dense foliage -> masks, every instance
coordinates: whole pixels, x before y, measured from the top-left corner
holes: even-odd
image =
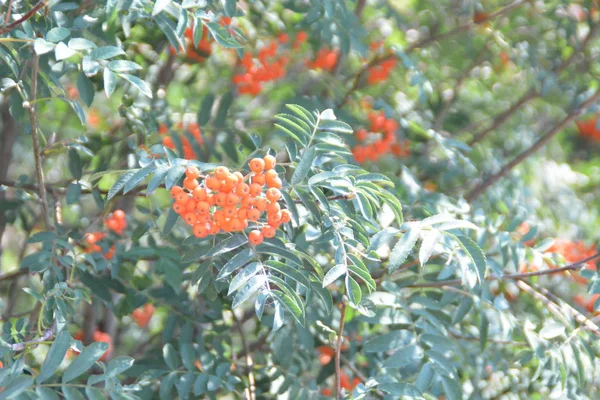
[[[600,15],[597,1],[381,1],[108,0],[104,1],[0,0],[0,326],[0,400],[7,399],[334,398],[489,399],[599,398],[599,320],[600,276],[597,271],[600,212],[600,140],[598,63]]]

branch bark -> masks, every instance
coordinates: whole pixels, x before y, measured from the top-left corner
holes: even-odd
[[[481,195],[488,188],[510,172],[511,170],[540,149],[559,132],[588,108],[600,99],[600,89],[589,98],[560,121],[534,143],[534,144],[524,151],[503,167],[497,173],[493,174],[472,189],[465,198],[469,202],[471,202]]]
[[[0,35],[4,34],[9,32],[21,24],[34,16],[36,12],[45,6],[50,0],[41,0],[30,10],[20,18],[17,20],[1,28],[0,29]]]
[[[343,299],[341,306],[341,310],[339,326],[335,346],[335,395],[337,399],[340,399],[342,394],[341,389],[341,369],[340,365],[341,359],[341,348],[343,337],[343,333],[345,321],[346,308],[347,306],[345,301]]]
[[[43,333],[40,337],[24,342],[12,344],[10,346],[12,351],[23,351],[29,346],[33,345],[50,340],[54,335],[54,329],[53,327],[43,332]]]

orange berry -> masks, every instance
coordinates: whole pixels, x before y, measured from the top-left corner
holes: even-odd
[[[257,173],[261,173],[265,168],[265,162],[263,159],[259,158],[254,158],[249,162],[249,166],[251,171]]]
[[[262,187],[260,184],[256,183],[252,183],[249,188],[250,195],[254,197],[255,197],[259,196],[262,192]]]
[[[126,217],[126,215],[124,211],[119,209],[113,212],[113,216],[117,219],[120,220],[124,220]]]
[[[192,191],[197,188],[199,183],[198,182],[196,179],[185,178],[183,182],[185,188],[191,191]]]
[[[199,201],[201,202],[196,203],[196,210],[197,210],[199,214],[206,214],[208,213],[210,208],[210,204],[208,202],[204,201]]]
[[[262,243],[264,239],[263,234],[258,230],[252,230],[249,234],[248,236],[249,242],[255,245],[258,245]]]
[[[190,199],[190,197],[184,192],[182,192],[178,194],[175,199],[176,201],[182,204],[187,204],[187,203]]]
[[[193,226],[193,233],[196,237],[201,238],[203,238],[207,236],[207,230],[205,224],[200,223]]]
[[[120,230],[119,229],[120,227],[118,221],[112,218],[109,218],[105,223],[108,229],[114,231]]]
[[[235,193],[240,196],[247,196],[250,192],[250,187],[246,183],[240,182],[242,183],[238,183],[235,188]]]
[[[237,218],[241,220],[246,220],[248,216],[248,209],[246,208],[239,208],[237,212]]]
[[[173,210],[178,214],[182,214],[185,210],[185,205],[178,202],[175,202],[173,205]]]
[[[208,195],[206,189],[204,188],[198,187],[193,191],[192,195],[195,201],[202,201],[206,200]]]
[[[207,179],[206,180],[206,187],[211,190],[213,191],[217,191],[219,190],[221,185],[221,181],[215,177],[213,176],[212,176]]]
[[[241,231],[243,226],[241,222],[238,218],[232,218],[230,222],[231,224],[231,230],[235,232],[240,231]]]
[[[267,208],[268,202],[267,204],[267,199],[263,198],[258,198],[256,199],[255,200],[255,206],[258,210],[262,212],[266,210]]]
[[[212,221],[211,220],[211,216],[209,213],[205,213],[203,214],[198,214],[197,217],[198,222],[204,223]]]
[[[266,196],[269,201],[273,202],[277,202],[281,197],[281,192],[276,188],[269,188],[266,192]]]
[[[218,224],[217,223],[213,221],[211,224],[210,222],[209,233],[210,234],[214,235],[219,233],[220,232],[220,228]]]
[[[237,209],[233,207],[224,207],[223,210],[223,215],[227,218],[232,218],[237,216]]]
[[[184,219],[187,224],[192,225],[196,224],[197,220],[196,214],[192,212],[189,212],[184,215]]]
[[[241,206],[247,208],[254,206],[255,202],[255,199],[249,196],[244,196],[246,197],[242,197],[241,202]]]
[[[238,184],[244,181],[244,177],[242,173],[238,171],[237,171],[232,174],[232,177],[233,175],[236,179]]]
[[[264,168],[267,170],[270,170],[274,168],[276,164],[276,159],[274,156],[270,155],[267,155],[263,157],[264,164]]]
[[[221,224],[225,221],[225,216],[223,210],[218,210],[214,212],[213,216],[213,220],[220,225]]]
[[[224,207],[226,206],[227,198],[227,194],[225,193],[218,193],[220,194],[216,195],[216,204],[219,206]]]
[[[272,238],[275,236],[276,230],[275,228],[269,225],[267,225],[263,227],[261,231],[263,236],[266,238]]]
[[[227,195],[226,204],[227,206],[231,207],[235,206],[240,202],[240,198],[236,195],[232,193],[230,193]]]
[[[256,174],[252,177],[252,181],[253,185],[255,183],[261,185],[261,186],[265,184],[266,180],[265,175],[263,174]]]
[[[247,219],[253,221],[257,221],[260,217],[261,212],[257,209],[256,208],[252,208],[247,211]]]
[[[185,207],[185,209],[187,212],[191,212],[196,210],[197,203],[194,201],[188,201]]]
[[[280,178],[276,178],[270,182],[268,182],[268,187],[273,188],[281,189],[282,187],[282,181]]]
[[[170,191],[171,195],[175,200],[179,194],[183,192],[183,188],[182,188],[179,186],[173,186]]]
[[[231,220],[227,219],[224,219],[220,225],[221,229],[226,232],[231,232],[232,228],[231,224]]]
[[[228,179],[226,179],[221,182],[220,191],[223,193],[229,193],[233,190],[235,183]]]
[[[273,226],[278,226],[281,224],[282,216],[281,212],[276,212],[278,213],[270,214],[268,216],[268,223]]]
[[[279,203],[275,202],[272,202],[268,204],[266,208],[268,214],[271,215],[278,213],[280,211],[280,207]]]
[[[281,222],[283,223],[287,223],[291,221],[292,215],[290,211],[291,210],[281,210]]]
[[[267,182],[274,180],[272,179],[278,178],[278,174],[275,170],[271,169],[270,169],[265,172],[266,183]]]
[[[220,180],[226,180],[229,175],[229,171],[227,167],[221,166],[219,167],[217,167],[214,172],[216,178]]]
[[[200,172],[197,167],[193,166],[191,166],[185,169],[187,170],[185,171],[186,177],[192,179],[196,179],[200,176]]]
[[[211,206],[216,204],[216,195],[208,195],[206,200]]]

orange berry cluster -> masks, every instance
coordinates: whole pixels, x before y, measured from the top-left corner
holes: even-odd
[[[357,385],[361,383],[361,378],[356,377],[351,380],[349,376],[342,370],[340,373],[340,387],[347,391],[352,391]],[[333,396],[333,390],[330,388],[325,388],[320,391],[323,396]]]
[[[239,94],[249,94],[255,96],[262,92],[262,83],[282,79],[285,75],[285,70],[289,61],[289,57],[285,55],[277,56],[279,46],[277,42],[272,42],[260,50],[257,58],[254,58],[252,54],[246,53],[240,62],[245,72],[233,76],[232,82],[238,87]],[[287,36],[280,36],[279,41],[283,42],[288,40]]]
[[[110,356],[112,352],[113,346],[112,337],[107,333],[95,329],[93,336],[93,342],[103,342],[108,344],[108,347],[104,354],[100,358],[101,361],[106,361]],[[83,331],[80,330],[72,337],[76,340],[83,340],[84,336]],[[69,350],[68,357],[73,357],[78,352],[74,350]]]
[[[392,57],[385,60],[379,64],[374,66],[368,70],[367,79],[368,84],[373,85],[387,80],[392,69],[396,67],[397,62],[396,59]]]
[[[275,237],[276,230],[281,224],[291,221],[291,214],[289,210],[281,209],[279,202],[282,196],[280,190],[282,182],[274,168],[276,161],[273,156],[268,155],[263,158],[254,158],[249,163],[251,173],[246,176],[239,172],[232,173],[224,166],[217,167],[212,174],[205,176],[201,183],[198,179],[202,177],[197,167],[188,167],[185,172],[186,176],[183,182],[183,187],[175,186],[171,189],[171,194],[174,199],[173,210],[181,216],[187,224],[193,227],[193,234],[200,239],[221,232],[239,232],[245,230],[251,221],[263,229],[253,229],[248,235],[249,241],[256,245],[262,243],[263,239]],[[268,214],[265,222],[259,222],[264,211]],[[263,191],[265,184],[267,188]]]
[[[118,235],[123,235],[127,226],[126,213],[121,210],[116,210],[106,218],[104,223],[106,228]],[[102,232],[94,232],[88,233],[84,236],[85,245],[84,252],[89,253],[101,253],[102,249],[98,242],[106,238],[106,234]],[[107,259],[112,259],[115,249],[114,244],[104,256]]]
[[[212,48],[207,27],[203,25],[202,32],[202,37],[197,47],[194,46],[193,33],[193,28],[187,28],[184,33],[185,41],[185,49],[180,49],[180,51],[185,53],[185,57],[191,61],[201,63],[205,61],[212,53]],[[171,54],[175,55],[178,53],[176,49],[171,46],[170,50]]]
[[[183,149],[183,155],[185,159],[190,160],[196,159],[197,155],[194,150],[189,140],[185,135],[181,135],[180,139]],[[172,137],[166,134],[170,131],[165,124],[161,124],[159,128],[159,134],[164,136],[162,141],[163,145],[171,149],[176,149],[176,146]],[[204,141],[198,124],[196,123],[189,123],[185,128],[196,140],[198,144],[203,145]],[[181,122],[177,125],[178,129],[183,129],[183,125]]]
[[[132,312],[132,317],[136,322],[140,328],[144,328],[147,326],[155,311],[154,305],[148,303],[143,306],[136,309]]]
[[[337,64],[339,56],[339,50],[331,50],[327,48],[321,48],[313,61],[308,61],[306,65],[311,69],[321,69],[327,71],[332,71]]]
[[[355,136],[358,142],[363,143],[355,146],[352,150],[354,157],[358,163],[362,163],[368,160],[375,161],[387,153],[391,153],[399,157],[404,157],[410,154],[407,139],[402,143],[397,143],[395,133],[398,128],[398,123],[392,119],[386,119],[385,115],[383,111],[379,113],[372,111],[368,116],[371,123],[370,132],[376,134],[377,139],[373,140],[370,138],[372,137],[366,129],[361,129],[356,132]]]
[[[597,128],[598,118],[592,118],[585,121],[576,121],[577,126],[580,134],[585,137],[599,141],[600,141],[600,129]]]

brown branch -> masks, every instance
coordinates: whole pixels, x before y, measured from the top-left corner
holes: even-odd
[[[0,29],[0,35],[7,33],[21,24],[34,16],[36,12],[42,8],[47,4],[49,0],[42,0],[33,7],[33,8],[17,20],[1,28]]]
[[[12,344],[10,346],[12,351],[21,351],[25,350],[28,346],[33,345],[50,340],[54,335],[54,327],[44,331],[40,337],[33,339],[29,341]]]
[[[346,308],[347,307],[346,302],[342,300],[339,326],[335,346],[335,397],[337,399],[341,398],[341,370],[340,366],[341,356],[341,348],[343,337],[343,333],[345,320]]]
[[[510,172],[514,167],[518,165],[541,148],[551,139],[565,127],[587,109],[600,99],[600,90],[598,90],[582,104],[576,108],[535,142],[535,143],[512,160],[503,167],[496,173],[490,176],[485,180],[476,186],[469,192],[465,198],[469,202],[471,202],[484,192],[488,188]]]
[[[248,370],[248,374],[249,386],[245,390],[246,396],[248,400],[256,400],[256,393],[255,395],[256,388],[256,383],[254,375],[253,370],[254,365],[249,346],[244,333],[242,325],[240,321],[232,310],[233,319],[235,323],[236,327],[239,332],[241,340],[245,355],[246,363]]]
[[[15,279],[28,273],[27,271],[23,270],[16,270],[18,271],[11,272],[4,274],[0,275],[0,281],[10,280]]]
[[[43,219],[46,225],[47,229],[52,229],[52,225],[50,221],[48,203],[41,156],[40,151],[40,146],[38,132],[38,122],[34,103],[37,95],[37,85],[39,62],[39,57],[34,54],[32,61],[32,76],[30,96],[30,100],[24,103],[24,107],[29,113],[33,146],[36,173],[39,186],[39,193],[42,207]]]
[[[10,24],[9,23],[12,12],[12,4],[13,0],[9,0],[8,2],[6,16],[5,14],[4,25]]]
[[[562,309],[557,305],[562,302],[564,307],[579,324],[588,329],[597,336],[600,336],[600,327],[588,318],[571,306],[565,301],[561,299],[546,289],[533,286],[519,279],[516,283],[519,288],[533,296],[538,300],[544,303],[547,308],[560,319],[564,319],[564,314]]]
[[[366,4],[366,0],[358,0],[355,8],[354,13],[358,20],[359,19],[360,19],[362,15],[362,13]]]
[[[502,276],[492,275],[488,276],[485,280],[520,280],[532,277],[547,275],[568,271],[577,271],[585,264],[590,261],[600,257],[600,253],[595,254],[586,258],[559,268],[556,268],[524,273],[506,274]],[[438,287],[460,285],[462,280],[458,279],[453,279],[451,280],[436,281],[421,283],[416,283],[406,286],[408,287],[417,288]]]

